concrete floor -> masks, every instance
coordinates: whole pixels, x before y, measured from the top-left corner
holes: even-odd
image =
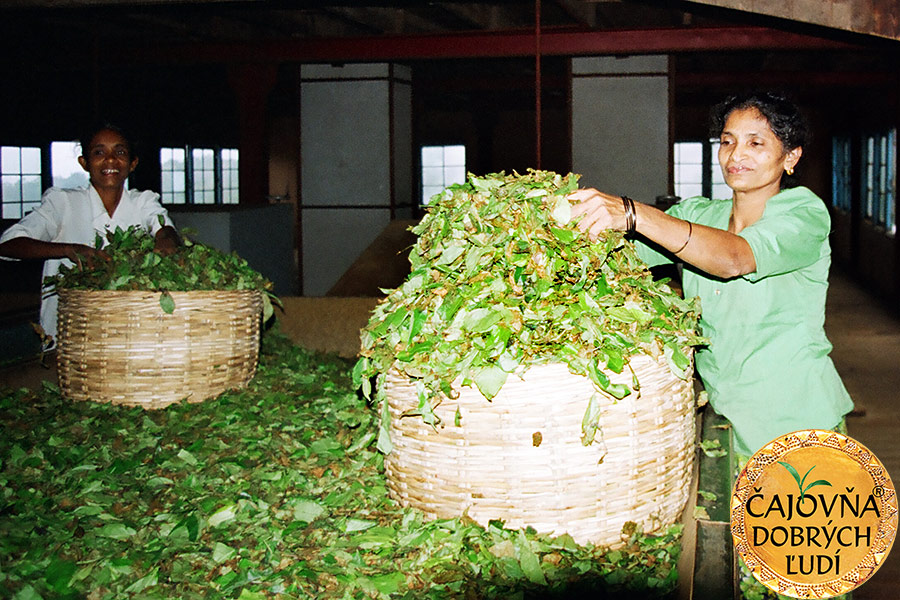
[[[827,304],[826,329],[833,346],[832,358],[858,408],[847,420],[849,435],[869,448],[885,466],[895,487],[900,483],[900,419],[898,415],[900,396],[900,318],[851,283],[838,272],[833,271]],[[895,542],[893,550],[883,564],[870,580],[853,592],[853,600],[895,600],[900,598],[900,546]]]
[[[838,270],[832,274],[827,310],[826,329],[834,347],[832,357],[858,409],[848,420],[849,434],[874,452],[886,467],[896,486],[900,480],[900,446],[896,442],[900,437],[900,420],[897,415],[900,398],[900,318],[850,282]],[[900,548],[893,551],[872,578],[853,593],[853,600],[900,600]],[[45,367],[34,362],[0,369],[0,387],[38,386],[43,379],[55,381],[56,374],[52,364]],[[311,318],[319,324],[334,322],[333,318]],[[358,347],[358,336],[345,345]],[[290,335],[297,341],[303,341],[303,336]],[[328,347],[321,350],[334,351],[341,349]],[[371,300],[365,300],[367,312]],[[355,327],[352,336],[357,336]]]

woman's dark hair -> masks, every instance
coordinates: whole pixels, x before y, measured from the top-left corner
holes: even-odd
[[[781,141],[786,151],[805,146],[809,143],[810,133],[806,120],[797,105],[784,94],[775,92],[760,92],[756,91],[732,95],[712,109],[710,120],[710,136],[717,138],[721,135],[728,117],[733,111],[754,108],[760,112],[766,119],[775,136]]]
[[[137,156],[137,151],[136,144],[123,127],[105,120],[101,120],[92,124],[88,129],[84,130],[79,139],[81,146],[81,151],[83,155],[86,153],[86,147],[94,138],[99,132],[107,130],[118,134],[126,141],[132,160]]]

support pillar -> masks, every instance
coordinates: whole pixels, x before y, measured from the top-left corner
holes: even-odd
[[[236,95],[238,110],[239,140],[238,146],[240,165],[239,195],[241,204],[265,204],[268,193],[268,160],[266,146],[267,102],[269,94],[276,82],[277,70],[275,64],[240,64],[229,68],[229,82]]]

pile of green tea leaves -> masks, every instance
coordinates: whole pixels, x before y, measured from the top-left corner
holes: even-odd
[[[178,291],[225,290],[258,290],[263,292],[265,319],[272,315],[271,301],[279,302],[272,292],[273,284],[235,253],[224,253],[212,247],[183,238],[183,242],[171,255],[154,252],[155,238],[139,226],[132,226],[126,229],[107,230],[104,237],[97,233],[94,246],[108,254],[110,261],[98,260],[61,267],[57,275],[46,278],[44,284],[59,289],[98,290],[140,290],[161,292],[160,303],[165,312],[170,313],[174,310],[174,302],[168,292]]]
[[[427,215],[411,230],[420,237],[410,254],[411,274],[377,306],[361,335],[361,353],[353,375],[367,396],[374,376],[380,394],[384,372],[394,368],[420,383],[418,410],[427,423],[435,424],[433,405],[454,394],[450,383],[458,379],[464,387],[473,383],[488,400],[495,396],[508,376],[537,363],[566,362],[571,372],[589,377],[598,389],[620,400],[640,386],[634,375],[631,386],[610,383],[608,372],[622,373],[632,356],[641,352],[666,359],[674,374],[686,379],[690,368],[689,347],[703,341],[696,333],[699,300],[684,300],[662,280],[657,282],[620,231],[606,231],[595,242],[577,228],[566,194],[577,189],[578,176],[531,170],[526,175],[497,173],[481,177],[470,175],[467,183],[454,185],[432,198]],[[586,419],[583,441],[590,444],[597,427],[596,419]],[[390,442],[382,435],[384,451],[390,450]],[[585,415],[599,414],[588,407]]]
[[[672,598],[676,589],[676,559],[680,551],[680,527],[674,526],[654,537],[628,526],[625,545],[615,550],[575,544],[569,536],[551,538],[528,531],[506,529],[498,521],[484,528],[464,518],[426,522],[417,510],[401,508],[387,496],[382,454],[374,448],[377,415],[353,389],[348,361],[299,349],[278,334],[265,334],[258,374],[248,387],[202,403],[173,405],[157,411],[62,399],[53,384],[38,390],[0,390],[0,577],[0,596],[20,600],[61,598],[116,599],[330,599],[437,599],[602,597],[607,598]]]

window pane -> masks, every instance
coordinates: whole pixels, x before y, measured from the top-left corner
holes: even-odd
[[[466,179],[465,166],[449,166],[444,168],[444,182],[445,186],[457,183],[465,183]]]
[[[464,167],[466,163],[465,160],[465,146],[461,145],[444,146],[444,164],[447,165],[460,166]]]
[[[703,159],[703,146],[702,142],[682,142],[675,144],[675,160],[676,164],[681,164],[688,163],[702,165]]]
[[[20,204],[16,203],[10,203],[8,204],[4,202],[2,209],[2,218],[7,219],[19,219],[23,216],[22,213],[22,208]]]
[[[3,173],[15,173],[17,174],[21,172],[20,148],[18,147],[3,146],[0,150],[0,170]]]
[[[19,205],[21,198],[21,177],[18,175],[2,175],[2,194],[4,207],[8,204],[14,204]]]
[[[41,179],[39,175],[28,175],[22,177],[22,200],[25,202],[40,202],[42,193],[41,184]]]
[[[423,186],[432,186],[443,187],[443,168],[439,166],[440,167],[422,167],[422,180]]]
[[[696,183],[702,184],[703,173],[702,168],[702,164],[675,164],[675,176],[676,186],[681,185]]]
[[[21,161],[22,159],[22,174],[40,175],[41,171],[41,152],[39,148],[22,148]]]
[[[421,158],[422,166],[425,167],[442,166],[444,161],[443,154],[443,148],[440,146],[423,146],[421,150]]]

